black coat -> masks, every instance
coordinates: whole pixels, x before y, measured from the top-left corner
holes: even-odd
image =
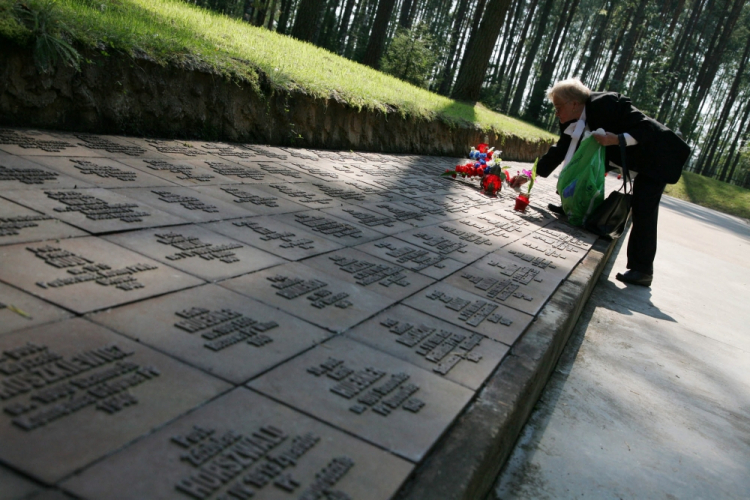
[[[611,92],[593,92],[585,104],[587,125],[591,131],[601,128],[605,131],[617,134],[628,133],[638,141],[638,145],[626,147],[627,168],[670,184],[676,183],[680,178],[683,166],[691,154],[689,146],[673,132],[665,126],[644,114],[632,105],[629,98],[620,94]],[[561,134],[557,144],[551,147],[547,153],[540,158],[537,167],[537,174],[546,177],[564,160],[572,137],[562,133],[572,121],[560,125]],[[619,146],[607,146],[606,151],[606,161],[620,165],[621,161]]]

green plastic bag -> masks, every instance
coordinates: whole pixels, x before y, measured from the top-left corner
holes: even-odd
[[[588,217],[602,202],[604,198],[605,148],[600,145],[591,136],[583,140],[571,160],[560,172],[557,187],[558,192],[561,197],[563,210],[568,217],[569,223],[576,226],[582,226]]]

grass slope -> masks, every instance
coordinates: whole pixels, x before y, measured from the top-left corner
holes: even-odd
[[[456,124],[473,123],[485,130],[493,129],[503,134],[514,134],[532,142],[555,139],[550,133],[520,121],[491,111],[480,105],[470,106],[427,91],[309,44],[191,5],[180,0],[56,0],[54,4],[61,20],[67,27],[78,46],[97,48],[111,54],[118,52],[133,55],[147,55],[161,64],[186,62],[207,65],[216,72],[257,85],[262,72],[278,91],[299,91],[321,98],[335,98],[361,109],[386,111],[393,110],[402,114],[427,119],[439,118],[447,122]],[[0,0],[0,38],[27,45],[34,44],[29,31],[18,26],[12,15],[15,0]],[[41,2],[37,0],[19,0],[30,6]]]
[[[750,190],[696,174],[684,171],[681,178],[677,184],[667,186],[665,194],[731,215],[750,220]]]

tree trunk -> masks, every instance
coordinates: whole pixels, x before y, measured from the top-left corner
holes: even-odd
[[[628,32],[623,41],[623,46],[619,60],[613,75],[611,84],[608,86],[613,90],[620,91],[624,91],[624,80],[632,61],[635,52],[636,44],[644,23],[646,3],[650,0],[640,0]]]
[[[726,159],[719,178],[720,181],[727,181],[727,172],[730,166],[733,162],[734,156],[737,151],[737,146],[743,134],[748,118],[750,115],[750,100],[748,100],[739,126],[736,133],[729,152]]]
[[[347,0],[345,7],[344,12],[341,18],[339,27],[338,32],[338,48],[337,53],[342,54],[345,47],[345,42],[349,26],[349,22],[355,2],[355,0]]]
[[[572,5],[566,0],[556,29],[546,56],[541,66],[540,74],[533,86],[525,115],[526,119],[534,122],[538,122],[547,89],[550,85],[555,68],[559,57],[560,49],[580,0],[572,0]],[[520,111],[521,96],[517,91],[511,110],[511,114],[516,114]],[[568,15],[564,16],[567,11]]]
[[[448,53],[449,56],[441,76],[441,81],[438,93],[442,95],[448,95],[452,83],[454,70],[454,64],[456,59],[455,55],[458,47],[460,29],[463,24],[469,4],[469,0],[459,0],[458,8],[450,37],[451,43]]]
[[[286,32],[288,21],[290,16],[291,6],[293,2],[292,0],[282,0],[281,5],[281,11],[278,23],[276,29],[277,33],[285,34]]]
[[[695,129],[694,122],[699,108],[712,84],[717,72],[721,60],[745,2],[744,0],[734,0],[730,11],[726,12],[728,18],[716,28],[721,31],[715,46],[707,52],[704,59],[686,109],[680,124],[680,129],[688,138],[692,138]]]
[[[379,69],[380,60],[382,56],[386,40],[386,34],[388,26],[395,3],[395,0],[380,0],[377,11],[372,30],[362,63],[375,69]]]
[[[626,30],[629,23],[629,14],[623,25],[611,48],[611,52],[609,61],[608,61],[606,69],[598,88],[600,91],[604,89],[608,83],[613,64],[616,57],[618,53],[622,40]]]
[[[459,100],[474,102],[478,100],[489,60],[498,37],[502,22],[511,0],[490,0],[477,31],[477,35],[464,56],[453,93],[452,97]]]
[[[316,34],[323,8],[325,5],[325,0],[301,0],[293,27],[291,32],[291,36],[302,41],[307,41],[311,42]]]
[[[412,0],[404,0],[401,7],[399,18],[399,25],[404,28],[409,29],[408,22],[409,24],[409,16],[412,4]]]
[[[583,69],[580,72],[580,62],[584,60],[585,52],[583,53],[578,66],[574,72],[574,75],[579,76],[582,81],[590,86],[593,86],[593,78],[589,78],[589,74],[593,68],[597,59],[600,56],[599,51],[605,30],[608,24],[612,9],[609,5],[611,0],[605,0],[597,16],[597,25],[596,30],[590,42],[588,49],[589,56],[586,59]]]

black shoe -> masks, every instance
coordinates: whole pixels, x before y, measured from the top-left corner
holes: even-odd
[[[562,206],[558,205],[550,204],[548,204],[548,210],[554,213],[561,215],[565,215],[565,213]]]
[[[652,282],[653,276],[639,271],[633,270],[629,270],[622,274],[617,272],[616,279],[624,283],[648,287],[650,287]]]

